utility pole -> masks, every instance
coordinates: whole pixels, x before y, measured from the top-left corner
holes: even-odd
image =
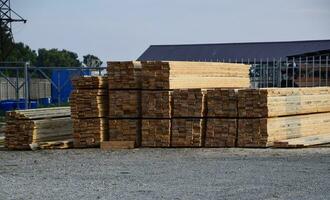
[[[21,23],[21,22],[25,23],[28,21],[24,19],[18,14],[13,10],[11,9],[11,5],[10,0],[0,0],[0,62],[6,61],[7,58],[13,49],[14,45],[14,40],[12,32],[12,23]]]

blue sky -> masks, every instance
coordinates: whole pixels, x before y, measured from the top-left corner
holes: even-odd
[[[323,39],[330,39],[330,0],[324,0],[197,0],[75,0],[11,0],[12,8],[29,21],[25,24],[14,24],[13,31],[15,40],[27,43],[32,49],[45,48],[67,49],[78,53],[80,57],[89,53],[100,57],[103,61],[114,60],[134,60],[151,44],[215,43],[234,42],[277,41]]]

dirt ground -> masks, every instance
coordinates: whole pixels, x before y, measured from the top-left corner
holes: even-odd
[[[0,151],[0,200],[15,199],[100,199],[330,199],[330,148],[312,148],[310,149],[210,149],[144,149],[109,151],[104,151],[97,149],[88,149],[33,151]]]

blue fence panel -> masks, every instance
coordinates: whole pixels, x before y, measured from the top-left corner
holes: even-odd
[[[85,70],[82,72],[78,68],[77,70],[63,69],[57,69],[52,71],[52,75],[51,78],[53,82],[55,85],[52,84],[51,91],[52,103],[67,103],[72,90],[72,84],[71,82],[72,78],[77,76],[84,75],[91,75],[91,71],[89,70]]]

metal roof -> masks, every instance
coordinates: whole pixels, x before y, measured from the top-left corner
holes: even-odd
[[[262,42],[240,43],[231,43],[209,44],[196,44],[174,45],[152,45],[137,59],[141,61],[165,60],[174,61],[223,61],[221,60],[229,61],[229,60],[233,61],[237,60],[240,61],[244,58],[244,61],[249,60],[253,61],[255,58],[257,61],[269,59],[285,59],[290,56],[305,54],[311,52],[315,52],[327,50],[330,50],[330,40],[311,40],[307,41],[296,41],[274,42]]]

